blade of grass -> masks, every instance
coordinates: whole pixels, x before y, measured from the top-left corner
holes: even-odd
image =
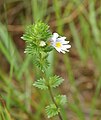
[[[90,27],[88,23],[83,16],[84,15],[81,15],[79,16],[81,29],[81,34],[83,38],[83,47],[86,54],[86,58],[87,56],[86,60],[89,56],[90,51],[91,53],[90,48],[92,48],[88,46],[91,45],[92,40],[91,39],[91,33],[90,35],[91,31],[90,33]]]
[[[34,21],[43,20],[44,16],[45,17],[47,10],[48,0],[41,1],[35,0],[31,0],[31,6],[32,4],[31,8],[32,6],[32,11],[33,19]]]
[[[8,34],[7,28],[0,23],[0,51],[3,52],[4,55],[7,59],[10,64],[13,60],[14,64],[14,69],[17,70],[19,65],[18,64],[20,60],[21,62],[21,58],[15,46],[11,40],[10,36]],[[13,53],[17,54],[12,56]],[[10,46],[8,48],[8,42]]]
[[[1,119],[0,120],[11,120],[11,117],[6,107],[2,97],[0,95],[0,115]]]
[[[26,56],[21,66],[20,67],[19,71],[17,73],[17,78],[20,79],[21,79],[24,72],[27,71],[28,67],[29,67],[30,61],[32,57],[30,56]]]
[[[9,72],[10,76],[8,82],[8,86],[9,84],[8,89],[7,102],[7,108],[10,109],[11,105],[11,101],[12,103],[11,98],[11,90],[12,86],[11,86],[13,75],[13,69],[14,67],[13,62],[11,62],[10,67],[10,74]]]
[[[92,120],[94,116],[94,112],[96,108],[96,102],[98,98],[99,92],[100,94],[101,84],[101,77],[100,77],[97,84],[94,97],[93,97],[91,105],[91,109],[90,116],[90,120]]]
[[[70,106],[70,109],[71,107],[73,111],[75,111],[74,107],[75,109],[76,107],[76,113],[80,120],[85,120],[85,116],[83,112],[82,111],[81,107],[80,106],[80,102],[78,98],[79,93],[80,94],[77,88],[76,84],[72,70],[70,62],[68,55],[65,55],[64,57],[64,61],[68,75],[69,81],[72,87],[73,91],[73,98],[75,102],[75,105],[74,106]],[[71,103],[67,104],[70,105],[70,104]]]
[[[61,18],[62,18],[61,7],[62,2],[58,0],[53,0],[53,6],[56,16],[56,23],[58,27],[57,26],[57,30],[60,34],[63,33],[63,22]]]
[[[99,30],[97,24],[96,18],[95,5],[95,0],[90,0],[89,7],[89,21],[91,25],[92,31],[92,33],[95,39],[96,43],[101,45],[100,40],[100,35]]]
[[[79,106],[73,103],[69,103],[71,104],[68,104],[69,109],[71,109],[77,116],[79,120],[85,120],[84,113],[80,110]]]
[[[77,51],[78,52],[81,59],[81,60],[85,61],[86,55],[84,50],[81,44],[81,43],[78,32],[77,32],[74,22],[73,21],[69,24],[71,32],[73,37],[74,43],[76,47]]]

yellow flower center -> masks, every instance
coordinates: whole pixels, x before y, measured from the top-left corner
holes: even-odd
[[[59,42],[57,42],[56,45],[57,48],[60,48],[61,47],[61,43]]]

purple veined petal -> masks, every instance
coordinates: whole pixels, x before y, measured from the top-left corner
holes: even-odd
[[[56,42],[51,42],[51,44],[54,48],[56,46]]]
[[[68,49],[66,45],[66,48],[65,45],[62,45],[61,50],[63,50],[69,52],[68,50],[69,48]]]
[[[69,42],[70,41],[66,41],[63,39],[59,38],[55,41],[60,42],[63,44],[68,44]]]

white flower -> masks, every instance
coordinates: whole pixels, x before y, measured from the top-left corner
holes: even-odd
[[[39,45],[39,46],[43,47],[47,44],[43,41],[41,41]]]
[[[50,39],[51,45],[59,52],[66,53],[64,52],[69,52],[69,50],[67,49],[71,48],[71,45],[67,44],[69,43],[69,41],[65,41],[66,37],[62,37],[57,34],[58,33],[53,33],[53,35]]]

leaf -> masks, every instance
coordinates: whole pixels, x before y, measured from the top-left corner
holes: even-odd
[[[49,40],[47,39],[50,38],[52,34],[50,30],[49,31],[49,26],[46,24],[40,21],[36,22],[35,24],[27,26],[25,33],[21,38],[24,40],[29,42],[30,41],[36,41],[36,42],[41,40],[45,41]]]
[[[25,34],[20,38],[26,41],[32,41],[33,39],[30,35],[26,34]]]
[[[60,77],[55,75],[55,76],[49,78],[49,81],[50,87],[56,88],[57,87],[65,80]]]
[[[40,50],[38,46],[35,44],[31,42],[29,42],[29,44],[28,42],[25,50],[27,54],[35,55],[38,54],[39,50]]]
[[[43,72],[46,71],[49,66],[49,62],[48,62],[47,58],[43,58],[45,59],[34,59],[33,63]]]
[[[58,105],[64,105],[67,101],[66,95],[59,95],[53,98],[55,99],[55,100]]]
[[[45,46],[44,52],[49,52],[53,50],[53,47],[51,46],[47,46],[46,48]]]
[[[41,77],[39,80],[35,81],[35,83],[33,85],[38,88],[44,90],[48,89],[47,84],[46,86],[46,82],[44,78],[42,79]]]
[[[56,104],[51,104],[47,106],[46,109],[46,113],[48,117],[49,118],[54,117],[52,116],[58,115],[59,111],[60,113],[60,108],[58,108],[54,105]]]

